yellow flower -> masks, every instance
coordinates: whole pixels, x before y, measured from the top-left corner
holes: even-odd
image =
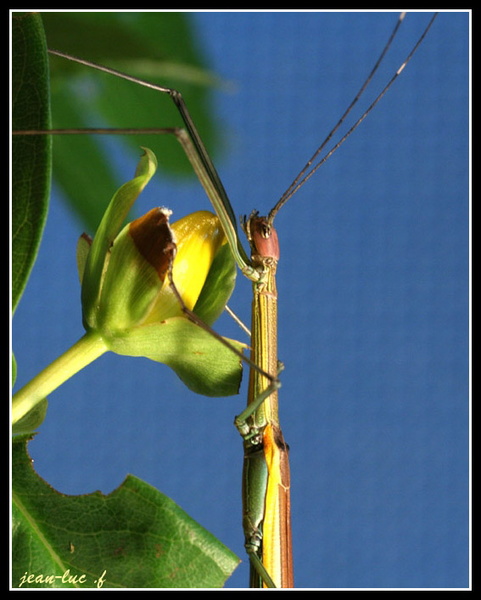
[[[200,211],[189,215],[171,225],[177,248],[173,262],[173,281],[187,308],[193,310],[203,288],[216,254],[225,241],[225,236],[217,217],[208,211]],[[182,314],[180,305],[170,285],[166,281],[152,306],[146,322],[159,321]]]
[[[114,196],[91,243],[82,235],[77,252],[80,279],[82,284],[82,304],[83,322],[87,332],[101,337],[107,349],[122,355],[141,356],[169,365],[192,390],[205,395],[220,396],[237,393],[241,375],[240,358],[210,333],[187,318],[171,287],[170,274],[185,305],[210,326],[221,313],[234,288],[236,269],[232,255],[217,217],[206,211],[192,213],[170,226],[168,222],[171,210],[157,207],[120,229],[121,225],[134,202],[155,171],[155,157],[147,149],[138,166],[135,178],[122,186]],[[240,351],[247,346],[230,339],[230,344]]]

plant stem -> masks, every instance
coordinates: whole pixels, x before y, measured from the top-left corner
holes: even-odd
[[[94,331],[89,331],[68,350],[54,361],[14,395],[12,403],[12,425],[19,421],[25,415],[37,404],[72,376],[107,351],[108,347],[100,334]]]

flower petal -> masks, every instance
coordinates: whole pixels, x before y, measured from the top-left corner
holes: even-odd
[[[173,264],[173,278],[175,285],[188,309],[193,309],[203,288],[215,257],[225,238],[218,219],[215,215],[207,211],[200,211],[190,214],[172,224],[171,228],[174,233],[177,249]],[[181,315],[182,311],[177,298],[169,285],[165,285],[157,298],[148,318],[149,323],[162,321],[168,318]]]

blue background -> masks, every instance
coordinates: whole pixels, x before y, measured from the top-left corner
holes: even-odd
[[[419,587],[466,587],[469,583],[469,528],[468,249],[468,87],[469,13],[442,13],[417,54],[389,93],[357,131],[283,210],[276,222],[282,246],[279,271],[280,357],[285,364],[281,394],[281,421],[291,452],[294,552],[297,586],[314,588]],[[244,403],[243,397],[213,399],[192,395],[167,367],[141,359],[105,355],[51,395],[48,417],[30,448],[37,472],[62,493],[112,492],[130,472],[163,491],[243,558],[240,485],[243,445],[231,422]],[[218,167],[237,214],[269,210],[351,101],[381,50],[395,22],[396,13],[293,13],[195,13],[199,39],[215,71],[234,86],[216,96],[215,109],[224,131],[225,150]],[[19,364],[18,385],[22,385],[82,335],[75,248],[80,226],[54,196],[39,256],[13,324],[13,347]],[[158,178],[140,200],[141,210],[167,204],[177,217],[209,205],[198,185],[173,183]],[[378,91],[401,63],[431,16],[416,12],[407,16],[394,48],[373,87]],[[249,322],[250,286],[240,277],[231,306]],[[248,579],[245,560],[226,585],[245,588]],[[235,325],[221,318],[216,329],[232,337],[243,337]],[[135,168],[130,158],[123,179],[128,179]]]

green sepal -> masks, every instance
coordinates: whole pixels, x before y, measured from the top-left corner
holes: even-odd
[[[77,244],[76,253],[76,257],[77,267],[80,284],[82,284],[83,276],[88,256],[92,243],[92,239],[85,233],[80,236]]]
[[[102,290],[97,310],[96,325],[104,333],[118,331],[125,331],[141,322],[147,314],[149,309],[163,285],[156,271],[138,251],[129,233],[131,224],[127,224],[118,235],[110,252],[108,267],[103,277]]]
[[[157,163],[155,156],[149,149],[144,148],[144,154],[139,161],[134,178],[122,186],[114,195],[106,211],[98,228],[85,264],[82,286],[82,304],[84,327],[89,328],[96,328],[96,310],[102,283],[102,276],[108,264],[109,250],[122,225],[135,201],[156,171]]]
[[[227,242],[217,252],[200,295],[195,305],[193,312],[204,322],[211,325],[217,320],[224,310],[227,303],[234,289],[237,271],[236,264]]]
[[[118,354],[133,356],[142,356],[167,365],[172,368],[183,382],[194,392],[208,396],[217,397],[233,395],[238,393],[242,377],[241,359],[232,350],[217,339],[209,332],[196,325],[182,316],[169,319],[162,323],[156,323],[134,328],[122,335],[117,335],[107,342],[110,350]],[[228,339],[229,344],[241,351],[248,346],[237,341]]]
[[[40,427],[45,418],[48,406],[48,401],[45,397],[31,410],[22,418],[12,426],[12,432],[14,435],[27,433],[31,433]]]

